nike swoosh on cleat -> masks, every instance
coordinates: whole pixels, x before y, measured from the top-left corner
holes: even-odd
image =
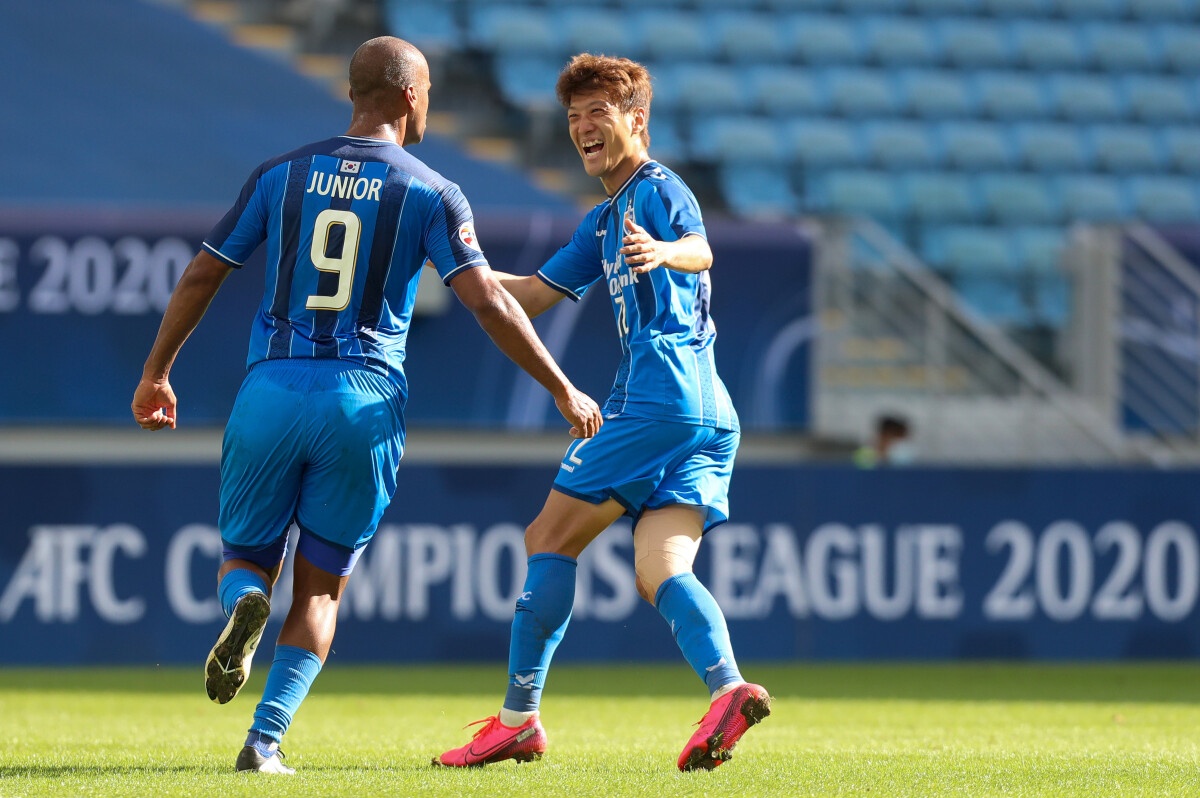
[[[498,752],[503,748],[514,743],[519,743],[531,736],[536,731],[531,727],[511,737],[501,741],[485,751],[475,751],[473,741],[468,750],[468,754],[475,757],[486,758]]]

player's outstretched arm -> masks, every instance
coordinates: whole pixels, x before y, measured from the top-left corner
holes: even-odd
[[[579,391],[569,382],[536,334],[528,317],[514,297],[502,287],[489,267],[480,266],[462,271],[451,279],[450,285],[460,300],[473,314],[480,325],[501,351],[528,373],[551,393],[560,412],[572,426],[571,435],[578,438],[592,437],[604,423],[599,408],[591,398]]]
[[[696,273],[710,269],[713,260],[712,253],[707,241],[701,235],[686,235],[677,241],[669,242],[656,240],[642,227],[628,217],[624,219],[625,233],[619,253],[633,272],[644,273],[660,266],[684,273]]]
[[[535,275],[519,276],[497,271],[492,272],[501,285],[506,290],[516,299],[528,316],[532,319],[544,312],[564,298],[565,294],[549,286]]]
[[[173,292],[132,401],[131,408],[136,422],[144,429],[153,430],[176,426],[176,399],[169,382],[169,372],[184,342],[197,325],[232,268],[205,251],[200,251],[189,264]]]

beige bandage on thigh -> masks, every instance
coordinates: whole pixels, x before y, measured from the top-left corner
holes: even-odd
[[[695,531],[695,536],[681,532],[676,528],[672,529],[651,525],[649,529],[643,529],[644,524],[639,524],[635,537],[635,568],[637,576],[651,601],[661,584],[676,574],[690,572],[700,544],[700,530]]]

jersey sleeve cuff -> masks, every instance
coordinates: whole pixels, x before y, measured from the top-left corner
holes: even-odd
[[[449,285],[450,281],[461,272],[467,269],[476,267],[487,264],[486,258],[481,257],[460,265],[449,272],[442,278],[445,285]]]
[[[236,268],[241,268],[243,263],[234,260],[225,255],[206,241],[202,242],[202,247],[221,260],[230,265]]]
[[[536,274],[539,279],[552,288],[564,294],[573,301],[580,301],[581,295],[564,286],[561,285],[551,280],[547,277],[539,270]]]

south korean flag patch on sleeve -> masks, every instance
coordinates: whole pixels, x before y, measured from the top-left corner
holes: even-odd
[[[461,241],[469,248],[478,252],[482,252],[474,230],[472,225],[468,223],[461,226],[458,231],[458,235]]]

